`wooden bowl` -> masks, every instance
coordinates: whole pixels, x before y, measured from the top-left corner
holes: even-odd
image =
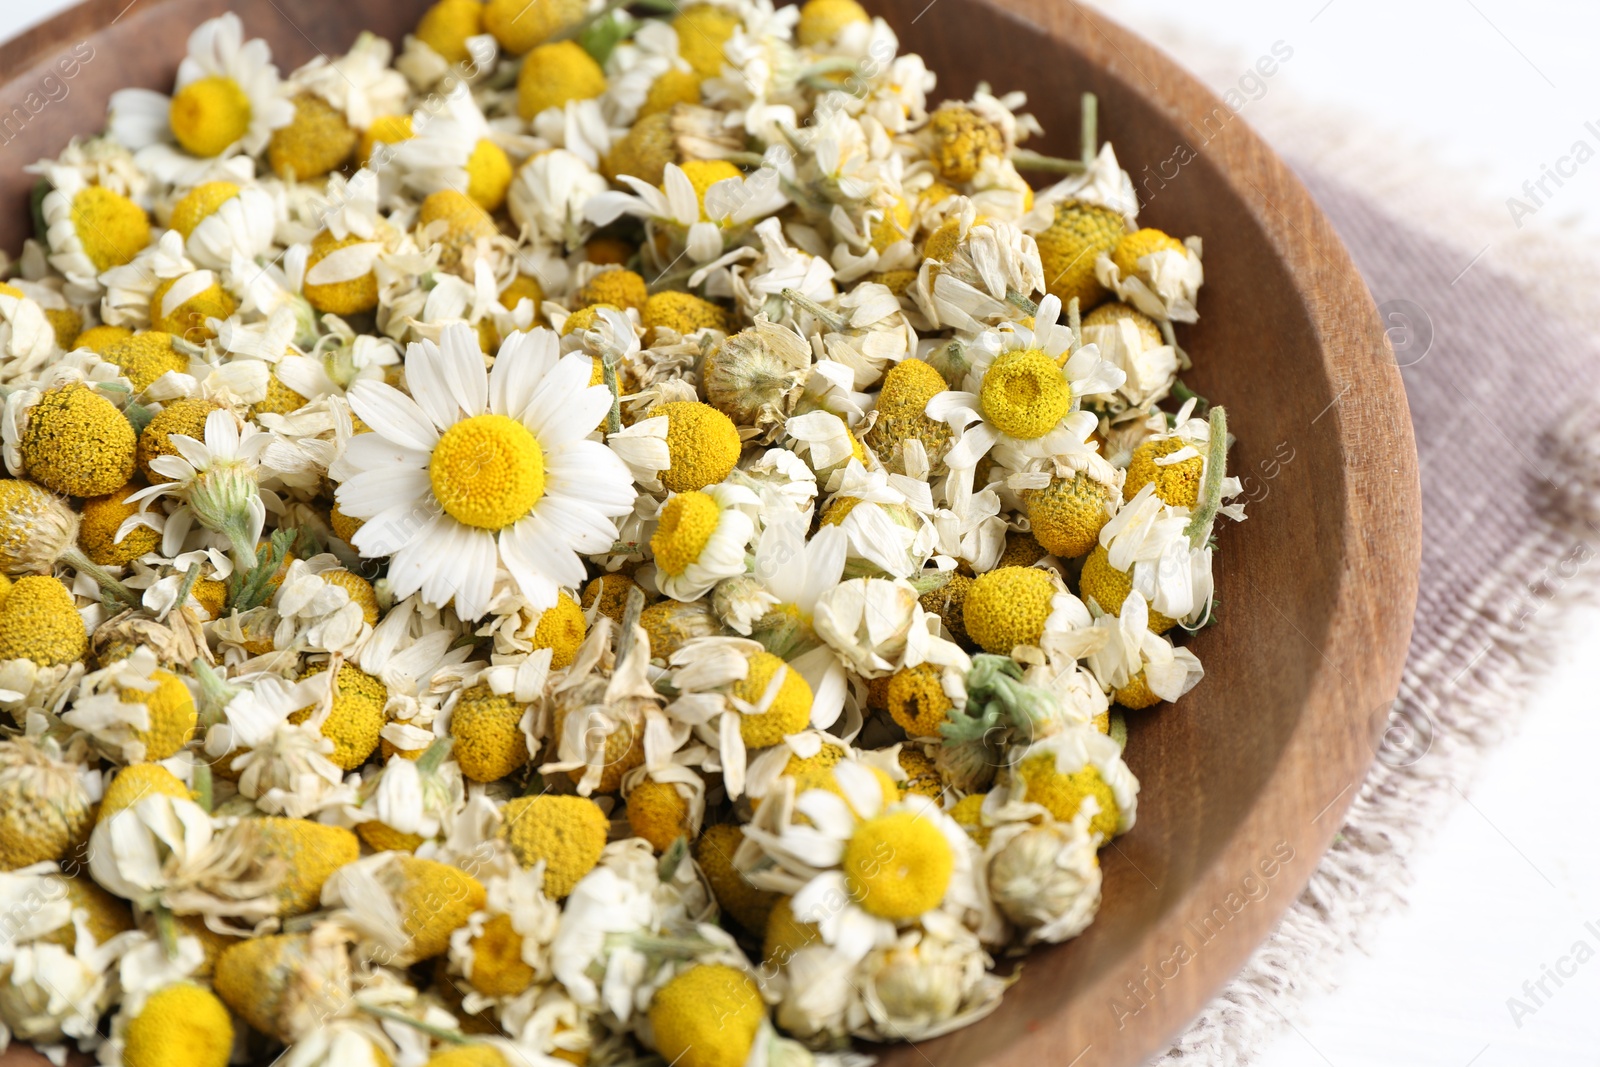
[[[990,1019],[937,1041],[883,1049],[888,1065],[982,1064],[1126,1067],[1161,1049],[1240,966],[1306,884],[1363,778],[1396,688],[1411,629],[1420,547],[1420,510],[1415,451],[1402,384],[1368,291],[1323,215],[1284,165],[1222,102],[1142,39],[1076,4],[1036,0],[868,0],[939,76],[940,96],[967,95],[981,78],[1000,90],[1023,89],[1049,135],[1039,150],[1074,155],[1079,92],[1099,94],[1101,128],[1140,189],[1145,224],[1204,239],[1207,274],[1201,321],[1181,334],[1197,365],[1185,378],[1199,393],[1227,406],[1238,443],[1230,460],[1251,498],[1248,522],[1223,525],[1217,571],[1221,621],[1194,640],[1208,676],[1178,707],[1131,715],[1127,760],[1142,784],[1138,825],[1103,851],[1105,899],[1096,923],[1077,941],[1029,955],[1020,980]],[[101,130],[109,93],[130,85],[169,90],[188,33],[199,21],[233,8],[287,70],[320,52],[339,54],[364,27],[399,40],[426,6],[425,0],[90,0],[0,47],[6,167],[0,174],[0,247],[15,250],[28,232],[26,163],[58,153],[71,135]],[[19,1046],[1,1064],[43,1063]]]

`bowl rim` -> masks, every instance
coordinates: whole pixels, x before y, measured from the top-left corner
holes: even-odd
[[[1344,467],[1344,506],[1335,597],[1302,714],[1249,812],[1181,898],[1143,932],[1132,952],[1074,993],[1089,1011],[1034,1020],[1004,1048],[985,1050],[985,1066],[1130,1067],[1162,1051],[1242,967],[1303,892],[1339,829],[1378,751],[1386,719],[1376,713],[1395,699],[1409,646],[1417,598],[1422,530],[1418,458],[1404,385],[1374,299],[1339,236],[1300,180],[1242,116],[1168,54],[1116,21],[1073,0],[961,0],[994,11],[997,20],[1025,24],[1154,104],[1181,128],[1207,131],[1204,151],[1287,267],[1315,335],[1321,374],[1344,387],[1321,417],[1334,419],[1339,453],[1361,459]],[[1270,895],[1248,902],[1200,953],[1175,959],[1174,946],[1190,942],[1193,918],[1239,892],[1240,880],[1286,844],[1291,850]],[[1131,1004],[1138,1023],[1096,1005]],[[968,1055],[932,1053],[937,1062],[969,1062]],[[1231,116],[1213,136],[1209,124],[1220,112]],[[892,1067],[917,1064],[922,1058],[896,1055]],[[1340,670],[1340,661],[1359,663],[1359,671]]]
[[[1417,457],[1404,386],[1372,297],[1343,244],[1302,183],[1238,114],[1166,53],[1105,15],[1068,0],[962,0],[994,11],[997,21],[1024,22],[1158,106],[1176,122],[1198,130],[1223,107],[1235,115],[1206,145],[1220,175],[1255,218],[1272,249],[1285,262],[1319,342],[1315,356],[1328,380],[1348,383],[1329,412],[1341,453],[1362,459],[1345,467],[1344,506],[1336,589],[1321,657],[1309,686],[1307,704],[1254,804],[1188,891],[1143,933],[1124,965],[1109,967],[1079,995],[1108,1002],[1150,981],[1152,967],[1183,934],[1184,923],[1206,902],[1221,901],[1276,843],[1286,842],[1303,861],[1286,867],[1277,891],[1241,912],[1192,964],[1182,967],[1140,1010],[1139,1026],[1128,1028],[1108,1012],[1041,1019],[1005,1046],[985,1049],[986,1063],[1022,1067],[1048,1061],[1069,1067],[1136,1064],[1161,1049],[1238,971],[1304,889],[1342,822],[1372,761],[1383,722],[1371,713],[1395,697],[1410,640],[1421,551],[1421,502]],[[174,0],[84,0],[0,44],[0,80],[17,86],[66,43],[93,37],[138,5],[143,15]],[[1328,648],[1360,655],[1361,671],[1346,675],[1329,656]],[[204,0],[216,12],[253,7],[249,0]],[[81,130],[50,131],[55,150]],[[0,1064],[24,1049],[19,1042]],[[968,1059],[958,1052],[941,1063]]]

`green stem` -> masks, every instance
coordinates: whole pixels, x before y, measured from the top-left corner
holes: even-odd
[[[198,763],[193,766],[194,788],[197,795],[196,802],[208,813],[212,813],[214,806],[214,795],[212,774],[209,764]]]
[[[1068,174],[1083,173],[1086,168],[1083,160],[1047,156],[1027,149],[1013,149],[1010,156],[1011,160],[1018,170],[1024,170]]]
[[[187,600],[200,576],[200,565],[197,561],[189,567],[180,583],[174,604],[181,607]]]
[[[1014,288],[1008,288],[1005,299],[1028,315],[1035,315],[1038,310],[1038,304]]]
[[[1069,299],[1067,308],[1068,322],[1072,337],[1071,344],[1071,352],[1075,353],[1083,344],[1081,330],[1081,315],[1079,299],[1076,295]]]
[[[1081,98],[1081,124],[1080,122],[1082,159],[1085,167],[1091,165],[1098,153],[1099,146],[1098,127],[1098,103],[1096,95],[1090,92],[1084,92]]]
[[[618,638],[616,655],[613,673],[622,669],[634,644],[633,634],[645,605],[645,598],[642,590],[636,585],[630,587]]]
[[[1209,438],[1204,477],[1200,491],[1198,507],[1184,532],[1194,549],[1198,549],[1205,543],[1221,504],[1227,446],[1227,430],[1225,410],[1220,406],[1211,407],[1209,422]]]
[[[453,737],[445,736],[434,740],[417,760],[416,765],[419,775],[425,776],[432,774],[437,771],[449,754],[455,742]]]
[[[160,941],[169,959],[176,960],[178,956],[178,943],[179,933],[173,913],[164,905],[158,902],[152,906],[151,911]]]
[[[950,582],[951,572],[940,572],[935,574],[923,575],[908,580],[920,597],[942,588]]]
[[[468,1036],[458,1031],[435,1026],[399,1012],[369,1004],[359,1003],[355,1005],[360,1010],[376,1017],[400,1023],[409,1026],[438,1040],[453,1044],[464,1045],[469,1044],[471,1040]]]
[[[616,11],[627,6],[632,0],[608,0],[605,6],[599,11],[569,26],[547,39],[547,43],[554,43],[577,38],[593,25],[608,17]]]
[[[617,371],[616,358],[613,353],[608,352],[602,356],[603,381],[611,393],[611,402],[606,421],[606,430],[609,435],[620,432],[623,427],[620,409],[620,385]]]
[[[847,318],[817,302],[791,287],[780,290],[782,298],[798,306],[820,320],[830,331],[837,332],[843,331],[849,324]]]
[[[69,547],[59,558],[59,562],[93,578],[107,595],[131,608],[137,609],[141,603],[139,595],[132,590],[103,566],[96,564],[75,547]]]

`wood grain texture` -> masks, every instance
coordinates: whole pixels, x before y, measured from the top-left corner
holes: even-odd
[[[1186,378],[1201,394],[1227,406],[1237,443],[1231,462],[1253,498],[1247,523],[1225,526],[1216,568],[1222,621],[1195,639],[1208,676],[1178,707],[1132,717],[1127,760],[1142,783],[1138,826],[1103,852],[1106,900],[1096,923],[1074,943],[1030,954],[1021,978],[991,1019],[938,1041],[880,1049],[890,1067],[955,1064],[1127,1067],[1158,1051],[1240,966],[1308,881],[1362,779],[1406,652],[1415,602],[1420,530],[1416,457],[1403,390],[1369,295],[1339,241],[1304,189],[1245,123],[1155,48],[1095,13],[1054,0],[877,0],[869,3],[940,76],[939,96],[967,94],[981,78],[1001,90],[1023,88],[1049,135],[1039,149],[1072,155],[1080,91],[1099,93],[1102,130],[1139,186],[1146,224],[1204,238],[1207,275],[1201,322],[1179,334],[1197,364]],[[268,39],[281,66],[345,48],[364,27],[398,38],[426,5],[422,0],[260,0],[136,0],[92,0],[0,48],[4,109],[18,105],[62,55],[84,40],[94,49],[64,97],[12,132],[0,171],[0,241],[13,250],[26,232],[24,164],[57,152],[72,133],[100,129],[109,92],[132,84],[168,89],[189,26],[224,9],[238,9],[249,33]],[[39,1063],[16,1048],[0,1064]]]

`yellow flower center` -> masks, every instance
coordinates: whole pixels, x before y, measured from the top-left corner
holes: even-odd
[[[1051,431],[1070,410],[1072,399],[1071,387],[1054,361],[1039,349],[1006,352],[996,359],[985,376],[980,393],[981,410],[986,419],[1002,432],[1021,440],[1036,439]]]
[[[472,963],[470,985],[482,995],[495,997],[514,997],[527,990],[536,978],[536,972],[522,958],[522,937],[515,929],[509,915],[497,914],[488,920],[480,934],[471,941]]]
[[[858,827],[846,845],[842,866],[851,894],[864,910],[879,917],[894,920],[911,920],[939,905],[951,881],[955,857],[947,840],[932,820],[904,810],[866,820]]]
[[[1043,805],[1059,822],[1070,822],[1076,817],[1086,797],[1095,797],[1099,812],[1089,822],[1089,831],[1099,833],[1105,841],[1114,836],[1120,823],[1120,810],[1112,790],[1094,766],[1086,765],[1071,774],[1058,771],[1054,755],[1046,753],[1030,757],[1021,763],[1017,772],[1025,785],[1025,800]]]
[[[480,139],[467,160],[468,184],[467,194],[487,211],[495,211],[502,205],[513,176],[512,164],[503,149],[488,139]]]
[[[175,138],[184,149],[197,157],[216,157],[244,137],[248,130],[252,115],[250,100],[238,83],[229,77],[211,76],[192,82],[174,95],[170,109],[170,122]]]
[[[740,716],[740,734],[748,747],[761,748],[777,744],[784,736],[802,731],[809,722],[814,695],[805,679],[776,655],[763,651],[750,656],[747,676],[733,687],[734,695],[749,704],[760,707],[774,675],[780,670],[785,671],[777,692],[764,712]]]
[[[86,255],[98,272],[127,263],[150,242],[149,220],[143,209],[126,197],[100,186],[89,186],[75,195],[71,209],[73,227]]]
[[[121,703],[145,705],[149,724],[146,729],[134,731],[135,737],[146,746],[145,758],[149,760],[163,760],[173,755],[187,743],[197,724],[197,710],[187,686],[174,674],[165,670],[157,670],[150,676],[156,687],[149,691],[133,688],[118,688]]]
[[[741,177],[741,172],[731,163],[725,160],[693,160],[683,163],[681,168],[695,190],[700,207],[700,221],[708,221],[709,217],[705,210],[705,195],[710,186],[722,180]]]
[[[997,568],[976,578],[966,596],[963,607],[963,620],[969,636],[986,651],[999,655],[1009,655],[1017,644],[1038,645],[1048,620],[1056,587],[1045,570],[1029,567],[1010,566]]]
[[[696,401],[675,401],[657,406],[649,414],[668,417],[667,443],[671,462],[669,469],[661,473],[661,481],[668,489],[681,493],[699,489],[723,481],[738,462],[742,446],[736,427],[726,414],[706,404]]]
[[[195,187],[174,206],[170,225],[187,239],[198,224],[217,210],[223,203],[239,194],[240,186],[226,180],[203,183]]]
[[[678,494],[667,504],[660,517],[657,530],[650,543],[658,569],[674,577],[681,575],[691,563],[698,559],[714,532],[720,517],[720,509],[712,497],[698,490]]]
[[[679,973],[656,993],[648,1013],[655,1036],[657,1051],[667,1062],[685,1067],[741,1067],[748,1060],[766,1011],[756,982],[740,970],[721,964],[700,964]]]
[[[545,493],[544,453],[534,435],[519,422],[505,415],[485,414],[463,419],[442,434],[430,461],[430,478],[434,495],[446,513],[465,525],[497,531],[525,517]]]

